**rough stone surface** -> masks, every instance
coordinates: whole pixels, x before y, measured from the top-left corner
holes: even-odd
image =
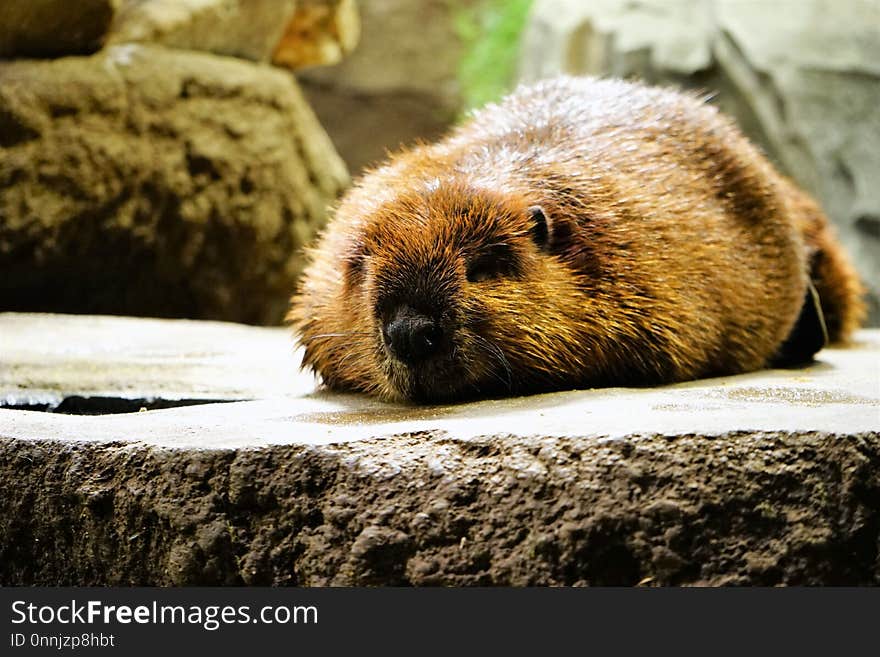
[[[6,405],[55,407],[70,396],[107,399],[112,397],[174,402],[181,399],[234,401],[306,394],[315,386],[311,378],[297,374],[290,334],[284,329],[254,327],[220,322],[178,320],[174,321],[100,316],[77,316],[46,314],[0,313],[0,407]]]
[[[327,206],[348,183],[345,168],[289,73],[233,59],[139,45],[110,47],[91,57],[0,63],[0,271],[0,310],[41,310],[225,319],[255,323],[278,323],[301,267],[299,249],[324,221]]]
[[[108,39],[108,43],[149,42],[181,49],[203,51],[261,61],[269,60],[294,12],[296,0],[123,0]]]
[[[290,378],[271,397],[257,401],[93,417],[0,409],[0,582],[4,584],[285,584],[308,585],[550,584],[691,585],[752,584],[880,584],[880,331],[862,331],[851,348],[824,350],[814,365],[649,389],[604,389],[424,408],[388,405],[361,397],[313,393],[311,378],[292,371],[296,358],[280,331],[212,323],[0,314],[0,360],[14,370],[0,370],[0,397],[12,402],[28,396],[18,382],[29,363],[36,369],[34,387],[68,394],[102,392],[134,364],[178,352],[182,365],[168,373],[175,382],[190,365],[203,393],[215,389],[259,392],[258,377]],[[154,371],[135,383],[139,396],[181,388],[160,382]],[[80,363],[81,381],[65,378],[66,359]],[[240,374],[253,360],[260,377]]]
[[[114,0],[9,0],[1,0],[0,5],[0,58],[52,57],[91,53],[100,48],[105,39],[115,12],[116,4]]]
[[[744,131],[764,148],[781,167],[817,196],[837,225],[843,241],[871,290],[871,324],[880,324],[880,189],[876,182],[880,170],[880,42],[880,5],[873,2],[836,2],[829,0],[775,3],[745,3],[734,0],[686,0],[663,4],[630,3],[602,0],[586,3],[575,0],[537,0],[524,37],[521,71],[524,81],[561,73],[636,76],[652,82],[696,88],[715,93],[714,102],[737,119]]]
[[[362,28],[360,41],[353,53],[337,66],[299,71],[298,76],[306,96],[353,173],[384,158],[386,152],[418,139],[433,140],[448,127],[461,107],[457,78],[461,47],[454,27],[456,4],[443,0],[431,0],[416,3],[409,0],[371,0],[359,4]]]
[[[273,53],[272,63],[294,69],[320,65],[324,66],[338,63],[356,47],[360,36],[360,20],[355,0],[302,0],[297,3],[296,9]]]

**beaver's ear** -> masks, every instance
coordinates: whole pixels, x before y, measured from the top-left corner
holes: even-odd
[[[527,212],[531,223],[530,234],[537,245],[543,250],[556,252],[565,249],[571,238],[572,228],[567,220],[548,214],[542,206],[535,205],[528,208]]]
[[[532,238],[539,247],[543,249],[548,248],[550,241],[550,229],[545,212],[541,206],[536,205],[528,208],[527,212],[531,223],[529,231]]]

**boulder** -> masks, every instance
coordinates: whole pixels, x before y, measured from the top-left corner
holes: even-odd
[[[313,377],[297,370],[299,357],[286,330],[178,320],[0,314],[0,426],[0,585],[300,585],[880,585],[880,434],[878,428],[880,330],[861,331],[853,348],[823,350],[813,365],[643,389],[596,389],[428,407],[385,404],[364,396],[316,392]]]
[[[277,45],[272,57],[272,64],[296,69],[313,66],[336,64],[354,49],[360,37],[360,22],[357,6],[354,0],[302,0],[297,3],[295,12],[287,26],[281,40]]]
[[[0,63],[0,271],[0,308],[226,319],[253,323],[279,323],[302,265],[299,249],[325,220],[327,206],[347,184],[347,172],[291,76],[285,72],[230,58],[133,44],[108,48],[91,57]]]
[[[78,0],[74,2],[67,0],[3,0],[0,4],[0,58],[52,57],[91,53],[100,48],[105,39],[116,9],[117,0]]]
[[[148,42],[182,49],[204,51],[262,61],[269,60],[294,13],[295,0],[123,0],[108,40],[109,43]]]
[[[293,69],[337,63],[354,48],[358,41],[360,24],[355,0],[196,0],[121,0],[121,6],[108,39],[113,44],[135,42],[154,43],[181,49],[203,51],[266,62]]]
[[[639,77],[653,83],[676,85],[710,92],[721,109],[735,117],[742,128],[784,170],[818,198],[837,226],[841,237],[870,289],[871,323],[880,324],[880,188],[875,182],[880,166],[880,54],[880,7],[875,3],[841,3],[830,0],[756,4],[727,0],[690,0],[652,5],[601,0],[585,3],[574,0],[536,0],[525,35],[521,60],[521,78],[528,81],[560,73]]]

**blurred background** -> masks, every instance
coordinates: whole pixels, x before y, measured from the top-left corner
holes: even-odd
[[[822,201],[870,289],[871,324],[880,322],[880,0],[509,0],[0,0],[0,311],[47,311],[220,319],[268,325],[280,323],[302,267],[301,251],[326,221],[328,207],[364,169],[405,144],[436,138],[473,108],[497,99],[517,84],[561,73],[617,76],[706,91],[779,166]]]

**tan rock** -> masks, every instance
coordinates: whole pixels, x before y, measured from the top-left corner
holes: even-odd
[[[0,63],[0,277],[0,310],[20,309],[225,319],[254,323],[275,323],[281,319],[301,265],[299,249],[324,221],[327,206],[348,182],[345,168],[289,73],[230,58],[133,44],[108,48],[91,57]]]
[[[296,10],[275,50],[272,59],[273,64],[295,69],[312,66],[337,64],[356,47],[360,36],[360,21],[355,0],[302,0],[297,5]]]
[[[295,0],[121,0],[122,4],[109,38],[108,43],[149,42],[182,49],[203,51],[235,56],[258,61],[268,61],[294,12]]]

